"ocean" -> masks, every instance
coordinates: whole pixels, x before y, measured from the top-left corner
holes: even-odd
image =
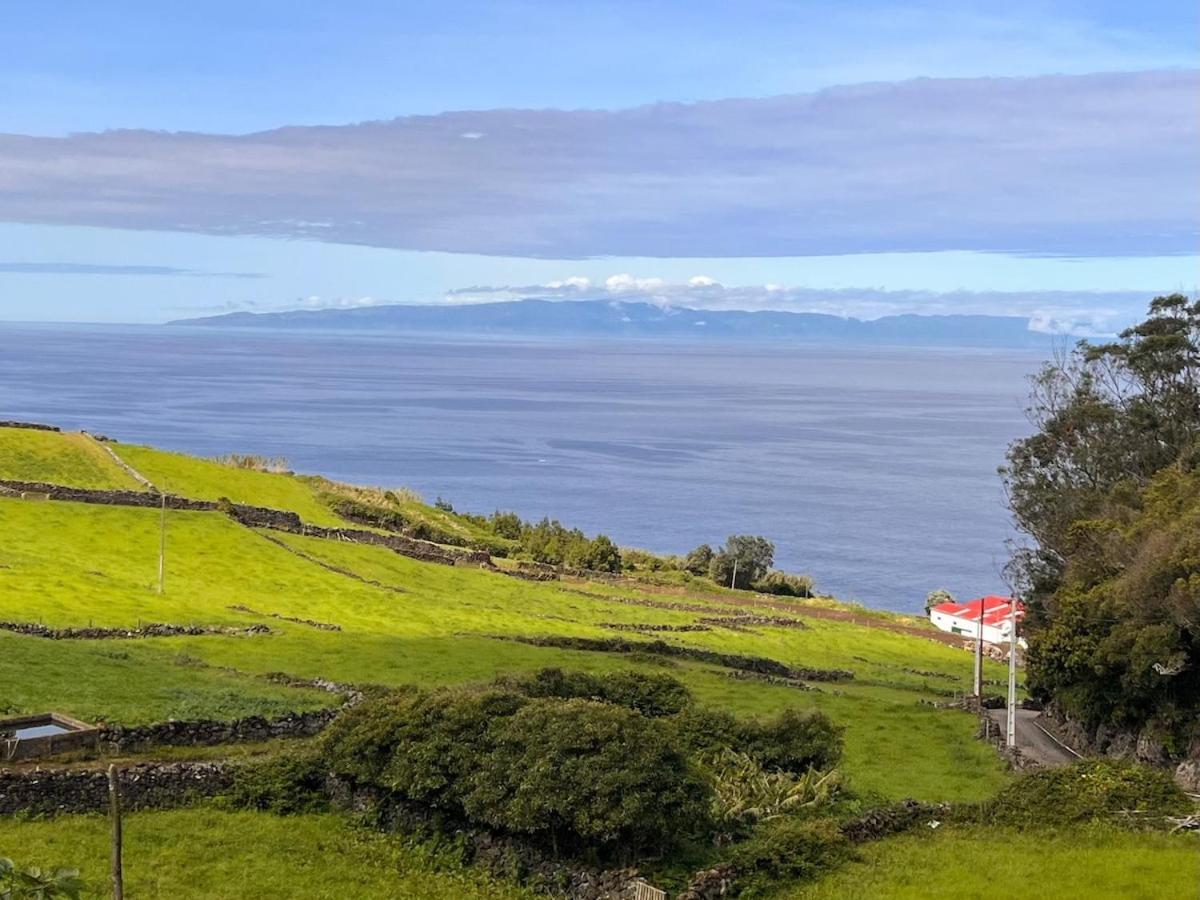
[[[997,472],[1007,443],[1031,430],[1024,415],[1027,375],[1039,367],[1039,354],[1021,351],[822,347],[794,345],[474,340],[378,335],[130,326],[43,326],[2,324],[0,328],[0,417],[42,421],[206,456],[234,451],[287,456],[294,469],[358,483],[413,487],[431,501],[440,496],[465,511],[515,510],[527,519],[549,516],[590,533],[603,531],[620,544],[673,554],[738,533],[764,534],[775,543],[778,567],[810,573],[823,591],[881,609],[920,612],[926,592],[943,586],[962,598],[1006,590],[1000,572],[1012,533]]]

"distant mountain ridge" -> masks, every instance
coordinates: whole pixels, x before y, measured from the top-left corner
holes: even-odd
[[[330,330],[387,331],[429,334],[586,337],[644,337],[815,342],[925,346],[1044,347],[1054,336],[1030,330],[1025,317],[977,315],[894,315],[868,321],[818,313],[775,311],[703,310],[679,306],[665,306],[639,300],[599,300],[557,301],[529,299],[464,305],[385,305],[345,309],[305,310],[269,313],[244,312],[175,321],[170,325]]]

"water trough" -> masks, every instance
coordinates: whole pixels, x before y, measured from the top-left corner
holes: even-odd
[[[100,731],[97,727],[56,712],[49,712],[0,720],[0,763],[21,761],[46,757],[63,752],[96,747]]]

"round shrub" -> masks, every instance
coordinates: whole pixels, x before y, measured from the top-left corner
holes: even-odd
[[[471,819],[501,830],[545,837],[558,849],[564,843],[630,849],[663,848],[705,822],[710,792],[684,753],[672,742],[670,731],[656,721],[617,706],[580,699],[537,699],[495,724],[490,735],[494,746],[473,771],[463,806]]]
[[[739,719],[723,711],[708,709],[689,709],[672,718],[672,724],[684,746],[698,755],[712,756],[729,749],[745,754],[767,769],[801,774],[811,768],[828,769],[841,760],[843,729],[822,712],[814,710],[803,711],[789,708],[772,718]]]

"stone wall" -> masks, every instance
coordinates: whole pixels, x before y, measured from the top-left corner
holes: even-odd
[[[100,730],[99,739],[102,746],[116,752],[132,752],[155,746],[211,746],[230,743],[259,742],[282,738],[310,737],[319,733],[336,717],[340,710],[332,708],[298,713],[288,713],[280,717],[271,719],[255,716],[230,721],[206,720],[172,721],[139,726],[107,726]]]
[[[255,528],[263,528],[326,539],[385,547],[399,554],[420,560],[448,565],[491,565],[488,552],[447,547],[398,535],[350,528],[331,528],[305,523],[295,512],[222,501],[197,500],[166,494],[167,509],[197,511],[222,511],[244,526]],[[35,495],[58,501],[144,508],[160,508],[164,495],[147,491],[86,489],[46,483],[0,480],[0,492]]]
[[[45,424],[16,421],[0,421],[0,428],[9,428],[26,429],[53,432],[61,432],[60,427]]]
[[[1043,714],[1054,722],[1058,735],[1065,743],[1084,755],[1103,756],[1114,759],[1126,759],[1157,767],[1170,769],[1181,788],[1191,793],[1200,793],[1200,724],[1196,728],[1185,754],[1171,754],[1159,735],[1148,727],[1137,733],[1102,725],[1092,730],[1067,714],[1055,703],[1046,704]]]
[[[241,627],[237,626],[210,626],[151,623],[133,628],[103,628],[99,627],[53,628],[37,623],[0,621],[0,630],[54,640],[116,640],[160,637],[214,635],[237,636],[271,633],[269,627],[261,624]]]
[[[554,635],[534,636],[487,635],[492,638],[540,646],[596,652],[631,653],[645,653],[675,658],[684,658],[721,667],[773,676],[786,679],[829,682],[854,679],[854,673],[846,670],[825,669],[788,666],[776,660],[739,654],[729,654],[701,648],[668,643],[662,640],[642,641],[630,641],[618,638],[592,638]]]
[[[0,770],[0,815],[51,815],[59,813],[88,813],[105,811],[108,806],[107,772],[100,770]],[[123,808],[131,811],[184,805],[196,798],[212,796],[228,789],[232,783],[232,771],[220,763],[170,763],[133,765],[120,771],[119,778]]]

